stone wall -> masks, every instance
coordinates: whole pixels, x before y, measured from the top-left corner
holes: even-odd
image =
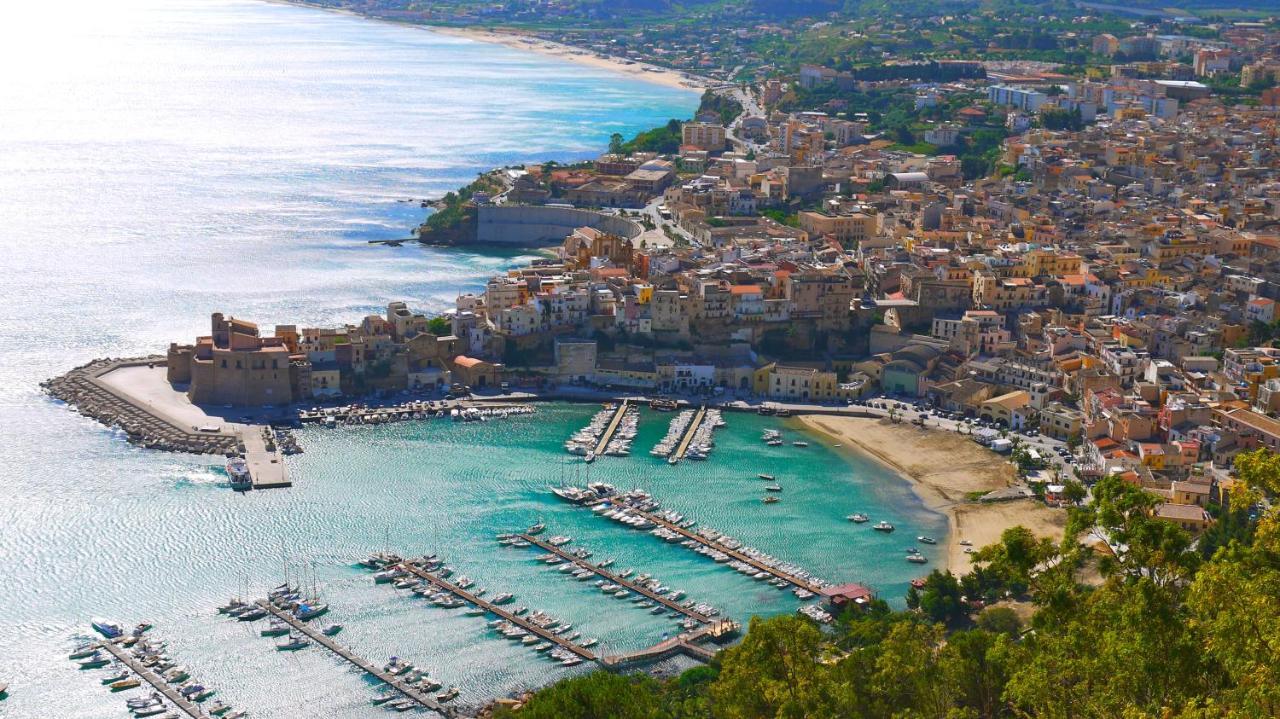
[[[636,237],[644,230],[639,224],[623,217],[587,210],[568,207],[544,206],[532,206],[486,205],[478,208],[477,231],[477,241],[483,243],[519,245],[544,245],[559,244],[578,227],[590,227],[629,239]]]

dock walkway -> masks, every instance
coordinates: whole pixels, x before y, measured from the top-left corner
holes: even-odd
[[[703,646],[699,642],[732,634],[740,630],[740,626],[732,620],[718,620],[690,632],[683,633],[646,648],[632,652],[600,658],[600,664],[608,669],[619,670],[664,659],[677,654],[683,654],[691,658],[706,662],[715,657],[716,650]]]
[[[624,587],[630,591],[643,596],[673,611],[705,624],[716,622],[712,617],[682,606],[678,603],[583,559],[576,557],[560,548],[538,539],[535,535],[521,534],[521,538],[580,567],[591,571],[606,580]]]
[[[154,672],[146,667],[126,650],[113,642],[108,641],[100,644],[101,647],[130,669],[136,675],[149,684],[159,693],[183,712],[194,719],[207,719],[208,715],[201,709],[199,705],[183,697],[175,688]]]
[[[291,484],[285,464],[278,448],[273,444],[269,447],[263,433],[271,431],[267,428],[255,425],[246,425],[240,435],[245,448],[245,459],[250,471],[253,489],[263,489],[289,487]]]
[[[605,450],[617,429],[628,408],[629,400],[624,399],[619,405],[614,414],[611,421],[602,435],[594,449],[594,454],[598,457],[603,456]]]
[[[652,513],[636,509],[630,511],[674,532],[686,538],[725,554],[736,560],[743,562],[761,571],[766,572],[795,586],[816,594],[821,593],[821,587],[814,583],[768,565],[739,551],[730,548],[679,526]]]
[[[406,561],[397,566],[405,570],[443,590],[473,605],[480,607],[493,614],[574,654],[585,661],[596,661],[597,657],[595,653],[522,617],[514,615],[501,607],[473,594],[446,580],[428,572],[412,562]]]
[[[258,600],[256,604],[326,649],[365,672],[377,678],[409,699],[446,717],[454,717],[454,710],[444,706],[427,693],[411,687],[398,677],[385,671],[358,655],[353,651],[338,644],[330,638],[294,617],[290,612],[283,610],[266,600]]]
[[[706,412],[706,405],[701,405],[686,430],[673,456],[678,461],[683,459],[692,440],[701,424]]]

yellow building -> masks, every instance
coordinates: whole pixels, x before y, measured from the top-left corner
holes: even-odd
[[[850,243],[859,244],[878,234],[879,224],[877,216],[858,213],[836,215],[819,212],[805,211],[798,214],[801,227],[812,236],[829,235],[846,244]]]

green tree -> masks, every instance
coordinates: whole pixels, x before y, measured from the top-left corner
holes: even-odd
[[[727,719],[755,719],[763,717],[807,717],[821,703],[818,695],[824,669],[820,659],[823,643],[822,634],[810,620],[791,616],[780,616],[768,619],[752,617],[748,633],[740,643],[723,651],[720,675],[711,692],[715,715]]]
[[[494,714],[495,719],[597,719],[604,717],[615,719],[657,719],[660,715],[655,681],[643,675],[627,676],[598,671],[584,676],[571,678],[557,683],[537,692],[518,712],[500,707]]]
[[[439,336],[446,336],[452,333],[452,326],[450,321],[447,317],[441,316],[437,316],[428,321],[427,328],[430,333]]]
[[[920,593],[919,607],[923,615],[932,621],[953,624],[958,622],[967,616],[959,581],[948,571],[944,573],[934,569],[925,580],[924,586]]]
[[[619,133],[614,133],[610,136],[609,147],[609,153],[612,154],[619,155],[624,153],[624,137]]]

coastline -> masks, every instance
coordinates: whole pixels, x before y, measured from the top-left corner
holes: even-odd
[[[945,568],[958,576],[969,571],[973,566],[960,541],[967,540],[976,548],[996,542],[1005,529],[1022,524],[1037,535],[1058,539],[1065,525],[1066,515],[1032,499],[987,503],[970,501],[966,497],[973,492],[985,492],[1010,486],[1014,479],[1012,467],[1002,458],[958,435],[870,418],[809,415],[796,418],[803,427],[865,457],[869,457],[903,477],[927,508],[944,515],[948,522]]]
[[[608,55],[599,55],[594,51],[541,38],[514,30],[430,25],[423,24],[419,27],[446,35],[500,45],[545,56],[557,58],[582,65],[625,75],[631,78],[679,89],[698,91],[704,90],[714,84],[722,84],[707,78],[672,69]]]
[[[299,0],[262,0],[268,2],[330,12],[434,32],[444,35],[504,46],[619,74],[630,78],[678,89],[702,91],[713,85],[724,83],[686,72],[609,55],[598,55],[595,51],[540,38],[534,35],[510,29],[447,26],[405,21],[365,14],[344,8],[331,7]]]

